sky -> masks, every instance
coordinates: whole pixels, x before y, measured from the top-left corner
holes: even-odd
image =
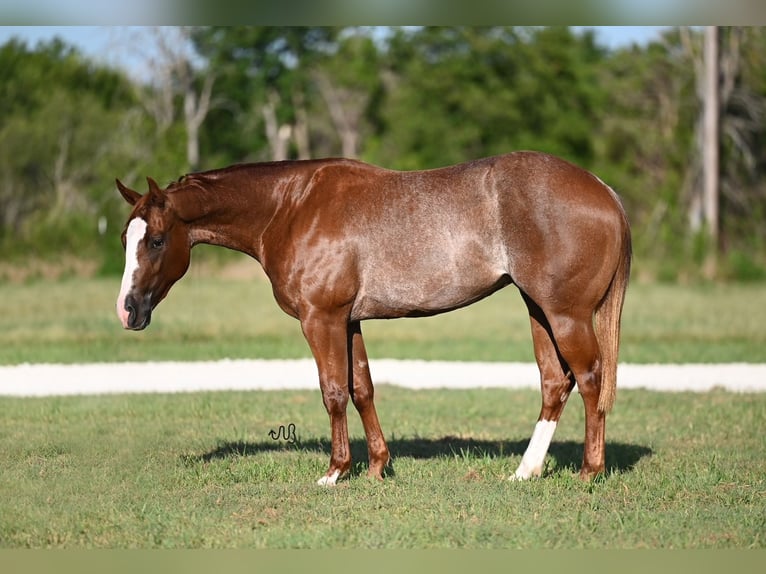
[[[33,46],[42,41],[48,41],[57,36],[80,49],[82,53],[98,62],[125,68],[134,75],[141,76],[146,65],[145,60],[138,50],[132,50],[130,46],[130,38],[139,27],[114,26],[0,26],[0,46],[13,37],[26,41],[29,46]]]
[[[14,36],[24,40],[31,46],[42,40],[50,40],[57,35],[67,42],[76,46],[86,55],[100,62],[125,68],[134,76],[141,76],[146,65],[146,56],[131,48],[131,39],[140,31],[140,27],[80,26],[0,26],[0,46]],[[595,30],[597,42],[611,49],[629,46],[634,43],[642,45],[656,38],[666,26],[620,26],[586,27],[580,26],[575,29],[591,28]]]

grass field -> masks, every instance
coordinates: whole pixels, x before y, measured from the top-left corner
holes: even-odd
[[[505,481],[519,463],[539,409],[539,392],[506,390],[412,391],[383,385],[377,389],[378,409],[394,460],[393,471],[382,484],[365,478],[366,452],[358,419],[351,408],[350,429],[355,463],[351,478],[330,489],[315,486],[329,458],[329,425],[318,391],[109,396],[0,400],[0,547],[207,548],[764,548],[766,535],[766,394],[621,392],[607,424],[607,475],[586,485],[575,478],[582,454],[583,416],[580,398],[573,397],[552,444],[544,479],[520,483]],[[75,280],[54,284],[0,285],[0,363],[59,362],[309,356],[297,322],[280,313],[264,281],[227,281],[191,276],[178,285],[156,312],[152,326],[144,333],[123,333],[113,312],[116,280]],[[630,362],[766,362],[766,288],[762,285],[714,285],[689,288],[638,285],[631,287],[625,313],[622,360]],[[518,294],[511,287],[472,307],[437,318],[367,323],[364,328],[371,357],[532,361],[528,321]],[[294,423],[297,441],[273,440],[268,432]]]
[[[608,423],[607,476],[588,485],[575,478],[582,452],[582,407],[574,396],[553,442],[544,479],[515,484],[505,480],[521,459],[538,407],[538,393],[531,391],[488,390],[460,391],[410,391],[381,385],[378,391],[379,412],[394,457],[393,472],[382,484],[366,478],[366,452],[356,415],[351,417],[352,450],[356,460],[351,478],[330,489],[314,485],[328,461],[328,427],[318,391],[231,393],[31,399],[0,399],[0,546],[17,547],[441,548],[764,548],[766,532],[766,394],[738,395],[728,393],[672,394],[624,390]],[[290,423],[296,424],[296,444],[270,438],[269,431]]]
[[[202,360],[227,358],[293,358],[310,356],[298,323],[278,309],[266,280],[230,280],[196,277],[193,273],[174,287],[167,299],[155,311],[152,324],[144,333],[123,332],[115,315],[114,302],[119,285],[117,279],[75,280],[53,283],[36,282],[26,285],[0,284],[0,364],[31,362],[79,362],[141,360]],[[636,284],[630,287],[624,313],[621,361],[638,363],[697,362],[766,362],[766,285],[711,285],[692,287]],[[470,307],[432,318],[366,322],[363,327],[370,357],[506,361],[533,361],[531,338],[526,310],[515,287],[509,287]]]

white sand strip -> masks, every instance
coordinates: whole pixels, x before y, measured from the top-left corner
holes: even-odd
[[[128,393],[163,393],[234,390],[263,390],[318,389],[317,371],[312,359],[295,360],[228,360],[209,362],[171,362],[105,363],[70,365],[46,364],[0,366],[0,396],[50,396]],[[372,378],[378,384],[391,384],[414,389],[453,388],[538,388],[539,377],[536,365],[532,363],[491,363],[371,359]],[[661,391],[707,391],[716,387],[739,392],[766,392],[766,364],[726,364],[648,365],[621,364],[618,373],[618,389],[639,388]]]

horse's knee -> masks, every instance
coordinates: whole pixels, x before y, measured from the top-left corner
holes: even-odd
[[[328,414],[334,415],[345,414],[349,398],[347,390],[333,386],[331,387],[322,389],[323,402]]]
[[[374,392],[371,385],[364,385],[355,385],[353,388],[353,393],[351,398],[353,403],[358,410],[363,410],[374,402]]]

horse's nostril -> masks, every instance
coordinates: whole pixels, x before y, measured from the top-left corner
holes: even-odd
[[[128,295],[125,300],[124,306],[125,310],[129,313],[130,316],[134,316],[137,307],[135,299],[132,295]]]
[[[149,297],[144,297],[138,300],[134,295],[130,294],[125,299],[124,308],[128,315],[127,320],[125,324],[127,328],[134,330],[141,330],[147,327],[151,319],[151,310]]]
[[[128,313],[128,324],[132,329],[135,325],[138,306],[135,299],[132,295],[128,295],[125,299],[125,309]]]

